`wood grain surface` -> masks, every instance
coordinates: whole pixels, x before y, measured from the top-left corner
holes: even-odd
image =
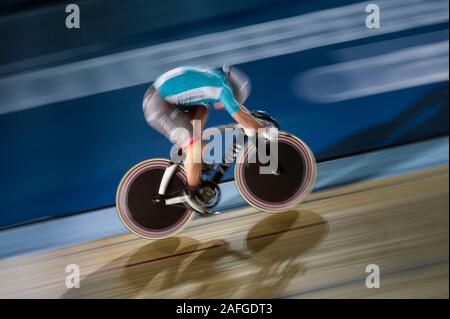
[[[273,298],[449,298],[448,248],[449,238],[448,165],[393,177],[356,183],[313,194],[308,201],[295,210],[277,214],[261,213],[249,207],[217,216],[195,220],[178,236],[162,240],[150,241],[127,234],[66,247],[0,260],[0,298]],[[66,289],[66,266],[70,264],[77,264],[81,271],[80,288]],[[380,269],[380,288],[368,289],[365,284],[367,264],[377,264]]]

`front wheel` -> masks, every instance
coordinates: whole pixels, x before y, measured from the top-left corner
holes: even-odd
[[[313,153],[305,143],[296,137],[285,132],[279,132],[278,139],[277,167],[270,173],[261,173],[261,167],[269,166],[260,162],[260,158],[257,153],[258,147],[253,144],[246,144],[237,157],[234,174],[235,182],[240,193],[245,200],[252,206],[263,211],[274,212],[285,211],[298,205],[307,198],[311,192],[315,182],[316,176],[316,163]],[[248,160],[253,158],[253,162]]]
[[[155,201],[163,175],[167,167],[172,166],[171,162],[165,159],[151,159],[139,163],[130,169],[124,176],[119,185],[116,196],[116,205],[119,216],[126,227],[132,232],[139,236],[150,239],[157,239],[172,236],[182,230],[191,219],[194,213],[192,209],[183,204],[175,205],[166,205],[162,202]],[[166,193],[172,195],[182,194],[187,184],[186,175],[182,167],[178,166],[168,185]]]

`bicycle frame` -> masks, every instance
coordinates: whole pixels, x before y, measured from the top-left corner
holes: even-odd
[[[233,142],[223,158],[221,163],[216,167],[213,175],[208,180],[218,185],[223,178],[236,157],[242,149],[245,144],[245,140],[243,144],[238,143],[234,139]],[[166,205],[174,205],[182,203],[187,205],[186,199],[187,195],[178,196],[170,198],[167,197],[166,194],[167,187],[177,168],[181,164],[175,163],[166,168],[161,181],[158,193],[158,200],[164,201]],[[213,128],[223,131],[228,128],[243,129],[238,125],[234,125],[230,124],[228,125],[218,126]]]
[[[199,202],[191,199],[187,187],[187,175],[182,163],[174,159],[183,154],[172,153],[172,161],[164,158],[155,158],[142,161],[128,170],[119,184],[116,195],[116,203],[119,216],[126,227],[131,231],[144,238],[154,239],[168,237],[183,229],[196,213],[203,217],[212,216],[221,212],[216,209],[220,204],[222,190],[219,183],[223,181],[230,167],[234,168],[234,183],[238,192],[247,204],[260,211],[277,212],[285,211],[297,205],[309,195],[313,187],[316,171],[314,155],[305,143],[291,134],[284,132],[277,136],[276,142],[281,146],[280,158],[282,170],[262,174],[260,168],[264,167],[267,148],[259,148],[273,141],[263,133],[248,132],[238,125],[231,124],[203,131],[211,137],[203,136],[207,139],[205,163],[212,163],[202,167],[200,186],[196,195]],[[267,127],[278,127],[276,121],[261,111],[254,111],[255,115],[264,121]],[[261,160],[255,158],[259,151],[263,151]],[[224,134],[225,140],[220,139]],[[221,141],[217,146],[215,142]]]

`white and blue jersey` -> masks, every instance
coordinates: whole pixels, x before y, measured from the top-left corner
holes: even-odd
[[[193,130],[190,112],[185,112],[187,108],[202,105],[208,105],[220,101],[231,115],[239,110],[250,93],[250,81],[246,75],[235,68],[213,69],[189,66],[182,66],[160,75],[144,94],[143,107],[145,118],[149,125],[164,135],[171,141],[183,148],[193,142]]]
[[[190,66],[182,66],[169,71],[163,74],[156,79],[153,85],[160,96],[167,102],[172,104],[181,106],[204,105],[212,104],[216,102],[221,102],[229,113],[232,114],[240,109],[240,105],[233,95],[233,91],[228,82],[226,76],[222,70],[218,70],[206,68]]]

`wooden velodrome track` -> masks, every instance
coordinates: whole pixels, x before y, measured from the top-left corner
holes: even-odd
[[[149,241],[127,234],[63,248],[0,260],[0,298],[270,298],[274,297],[291,298],[449,298],[448,256],[449,212],[448,165],[438,167],[380,180],[365,181],[313,194],[309,201],[296,210],[275,214],[261,213],[249,208],[207,218],[197,219],[177,237],[155,241]],[[381,288],[368,290],[365,285],[367,264],[377,264],[381,271]],[[67,264],[78,264],[81,271],[80,288],[67,289],[65,285],[66,269]]]

